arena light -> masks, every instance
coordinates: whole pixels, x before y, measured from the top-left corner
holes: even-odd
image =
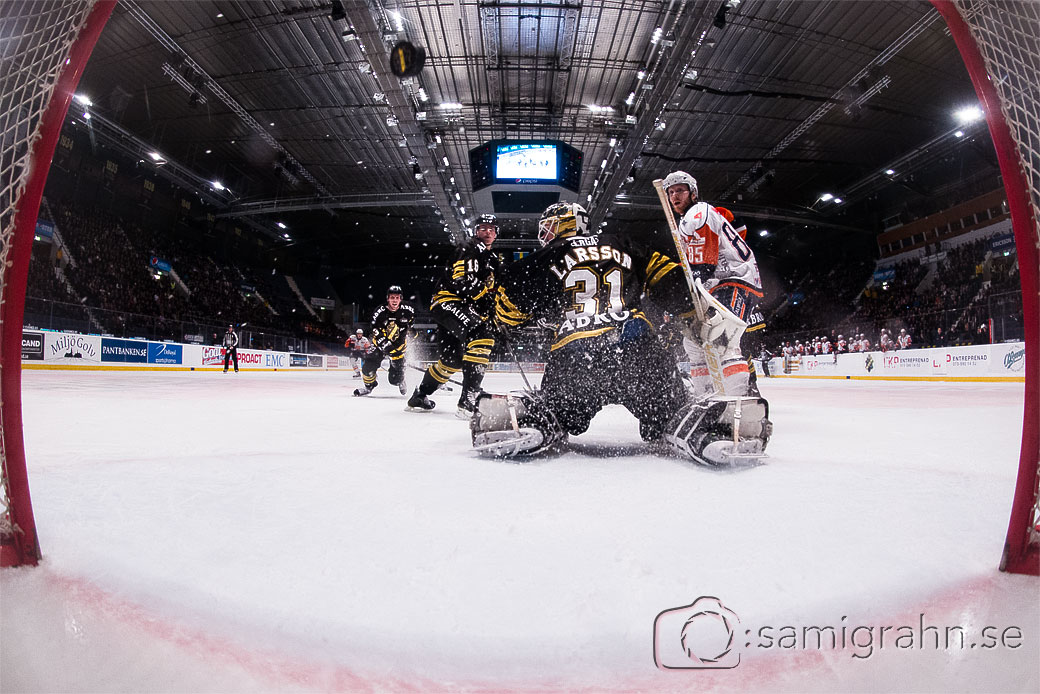
[[[442,157],[443,166],[450,166],[450,163],[447,157],[446,156]]]
[[[834,196],[833,201],[835,204],[841,204],[843,203],[843,199],[839,197],[835,197]]]
[[[957,130],[954,134],[956,138],[961,138],[964,136],[964,132],[961,130]]]
[[[205,154],[211,154],[212,152],[212,150],[210,149],[206,149],[205,152]]]
[[[165,164],[166,162],[165,158],[159,153],[154,151],[147,154],[157,165]]]
[[[225,190],[225,186],[219,180],[217,181],[213,181],[211,185],[214,189],[218,191],[222,191]]]
[[[825,193],[820,196],[819,200],[825,202],[832,200],[835,197],[831,194],[829,193]]]
[[[282,229],[287,229],[287,225],[284,223],[280,221],[278,223],[277,221],[277,226]]]
[[[631,92],[628,96],[625,101],[625,104],[630,106],[634,103],[635,97],[635,92]]]
[[[763,230],[760,230],[759,234],[761,237],[765,237],[769,235],[769,231],[765,229],[761,229]]]
[[[896,172],[893,169],[889,168],[884,171],[885,174],[890,175],[890,176],[895,175]]]
[[[89,107],[93,105],[91,99],[85,95],[81,94],[77,94],[73,97],[77,102],[84,106]]]
[[[439,108],[447,110],[454,110],[463,109],[463,104],[456,102],[444,102],[439,105]]]
[[[960,123],[967,124],[983,119],[983,111],[977,106],[971,106],[959,109],[954,112],[954,116]]]
[[[636,75],[638,80],[642,80],[645,79],[647,73],[643,70],[639,70]]]
[[[610,106],[602,106],[595,104],[588,104],[587,108],[594,113],[611,113],[615,110]]]

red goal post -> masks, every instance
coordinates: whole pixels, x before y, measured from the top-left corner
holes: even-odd
[[[0,120],[0,396],[0,565],[36,564],[40,556],[29,493],[21,426],[21,336],[26,283],[36,219],[49,166],[69,104],[88,58],[114,6],[115,0],[3,0],[0,29],[0,89],[3,116]],[[984,109],[1000,163],[1012,218],[1022,282],[1026,346],[1026,392],[1020,468],[1001,568],[1013,572],[1040,574],[1040,552],[1038,492],[1040,481],[1040,267],[1040,51],[1040,3],[1029,0],[931,0],[948,23]]]
[[[1040,4],[1034,0],[931,0],[946,21],[964,61],[986,116],[997,155],[1010,209],[1020,270],[1026,350],[1025,367],[1025,398],[1021,458],[1009,526],[1000,568],[1013,573],[1040,574],[1040,387],[1040,280],[1040,139]]]
[[[36,221],[49,167],[69,105],[88,58],[114,6],[116,0],[3,0],[0,9],[0,102],[0,294],[0,566],[36,564],[40,555],[29,492],[22,433],[21,400],[21,341],[26,285]]]

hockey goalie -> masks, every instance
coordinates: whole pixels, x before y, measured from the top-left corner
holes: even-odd
[[[737,402],[712,395],[695,398],[682,381],[674,359],[660,341],[647,311],[657,308],[694,322],[700,335],[714,341],[740,338],[743,322],[724,311],[704,321],[695,320],[695,303],[682,271],[677,262],[619,232],[588,233],[587,212],[574,202],[550,205],[539,222],[540,249],[503,270],[496,300],[496,318],[501,326],[518,327],[538,320],[555,326],[541,390],[503,395],[481,394],[471,425],[474,448],[482,454],[508,458],[530,456],[565,446],[568,436],[584,433],[595,415],[607,404],[621,404],[638,419],[641,439],[701,464],[724,467],[760,463],[771,432],[767,403],[759,398],[744,398]]]

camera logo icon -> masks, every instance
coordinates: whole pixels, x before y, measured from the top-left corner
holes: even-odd
[[[682,669],[731,669],[740,664],[740,654],[734,645],[740,621],[738,616],[714,596],[701,596],[689,605],[665,610],[658,614],[654,622],[654,657],[656,666],[663,670]]]

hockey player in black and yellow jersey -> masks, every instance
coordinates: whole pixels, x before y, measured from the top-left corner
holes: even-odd
[[[665,310],[679,314],[693,312],[681,268],[665,255],[646,249],[626,235],[610,232],[588,234],[586,211],[578,204],[558,203],[544,213],[539,235],[544,247],[503,271],[496,304],[498,321],[509,326],[519,326],[538,318],[556,325],[542,383],[542,395],[564,430],[573,435],[584,433],[595,414],[606,404],[622,404],[639,419],[641,436],[647,441],[659,438],[664,424],[687,399],[673,356],[663,348],[642,305],[644,294]]]
[[[391,385],[397,385],[402,395],[407,394],[404,365],[407,346],[407,334],[414,321],[415,315],[414,308],[402,303],[403,293],[400,286],[394,285],[388,289],[386,305],[379,307],[373,315],[371,337],[372,347],[363,359],[362,369],[363,387],[354,391],[354,396],[364,396],[372,392],[378,384],[377,371],[384,357],[389,358],[388,380]]]
[[[745,405],[743,430],[735,434],[731,416],[727,425],[728,402],[709,399],[693,400],[682,382],[674,358],[660,342],[646,310],[666,311],[686,321],[695,321],[694,304],[680,264],[620,232],[589,233],[586,210],[574,203],[559,203],[546,209],[538,228],[543,248],[501,271],[496,299],[496,318],[503,325],[517,327],[536,320],[556,325],[540,391],[506,396],[481,395],[471,426],[474,447],[483,453],[504,457],[535,454],[586,431],[593,417],[607,404],[623,404],[639,421],[641,437],[646,441],[661,441],[680,454],[709,465],[729,465],[742,456],[758,459],[771,431],[764,402]]]
[[[430,366],[407,404],[412,410],[431,410],[435,405],[429,396],[459,371],[463,371],[463,389],[458,403],[459,415],[467,417],[472,413],[495,342],[493,328],[490,319],[494,311],[496,276],[500,268],[500,259],[490,250],[499,232],[495,215],[481,215],[472,238],[463,244],[438,284],[431,303],[431,312],[437,324],[441,350],[438,361]]]

